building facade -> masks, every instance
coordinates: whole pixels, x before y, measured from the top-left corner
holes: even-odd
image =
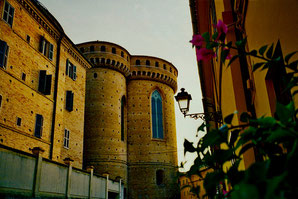
[[[190,7],[193,29],[193,34],[201,34],[208,31],[211,34],[215,32],[214,24],[221,20],[227,25],[228,29],[226,36],[226,43],[240,40],[247,37],[247,42],[245,48],[247,52],[260,49],[260,47],[281,41],[281,49],[284,56],[297,50],[298,37],[297,39],[298,16],[294,9],[298,6],[297,0],[290,0],[283,2],[276,0],[269,1],[261,0],[256,1],[250,0],[190,0]],[[201,83],[203,98],[204,111],[208,113],[218,111],[222,113],[223,118],[236,111],[238,112],[233,119],[233,125],[241,125],[240,116],[241,112],[247,112],[254,118],[258,118],[264,116],[274,116],[276,101],[286,104],[290,101],[283,91],[284,89],[281,79],[282,75],[286,74],[286,71],[258,70],[253,73],[253,65],[261,61],[252,57],[243,57],[234,61],[229,68],[225,66],[221,69],[220,60],[215,58],[209,61],[198,61],[198,69]],[[239,169],[246,169],[259,158],[256,150],[251,149],[244,153],[243,160],[240,164]],[[221,124],[210,121],[210,128],[219,127]],[[230,51],[232,56],[238,53],[235,49]],[[296,98],[292,99],[297,107],[298,99],[296,94]],[[293,59],[297,58],[297,54]]]
[[[176,192],[177,151],[176,142],[176,132],[174,106],[174,94],[177,89],[177,81],[178,71],[170,62],[156,57],[132,55],[125,49],[119,45],[108,42],[95,41],[83,43],[76,45],[70,40],[59,23],[49,11],[37,0],[5,0],[0,2],[0,127],[0,141],[2,145],[26,152],[30,152],[35,147],[39,147],[44,150],[43,157],[63,164],[65,158],[70,158],[74,167],[83,169],[93,165],[95,174],[107,175],[112,179],[121,179],[127,196],[131,198],[171,198]]]

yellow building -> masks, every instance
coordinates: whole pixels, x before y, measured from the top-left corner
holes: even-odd
[[[43,157],[61,163],[66,157],[73,160],[72,166],[82,169],[93,165],[97,174],[108,174],[111,179],[121,179],[128,194],[129,198],[169,198],[175,195],[176,187],[175,179],[177,163],[176,130],[173,96],[177,89],[177,81],[178,71],[171,63],[160,58],[140,55],[132,55],[125,49],[119,45],[108,42],[95,41],[74,45],[64,32],[60,24],[38,0],[5,0],[0,2],[0,114],[0,144],[12,148],[28,152],[35,147],[39,147],[44,150]]]
[[[130,55],[128,51],[119,45],[107,42],[96,41],[78,44],[78,48],[93,65],[92,69],[87,71],[86,111],[85,118],[84,160],[85,166],[93,165],[96,173],[102,174],[109,173],[111,178],[122,177],[125,187],[129,188],[129,198],[168,198],[175,194],[175,180],[177,160],[174,103],[173,97],[177,87],[177,70],[170,62],[155,57]]]
[[[247,43],[245,47],[247,51],[256,50],[265,45],[275,43],[280,40],[282,52],[284,56],[289,53],[297,50],[298,39],[297,35],[298,21],[298,15],[296,11],[298,4],[296,0],[281,1],[277,0],[268,1],[262,0],[237,0],[233,1],[227,0],[189,0],[190,4],[190,9],[193,27],[193,34],[202,34],[205,32],[215,33],[214,24],[221,20],[227,25],[228,29],[226,36],[226,42],[234,42],[247,37]],[[276,100],[284,103],[288,103],[290,99],[282,93],[284,86],[280,77],[287,71],[259,70],[253,72],[252,67],[254,64],[260,62],[257,58],[244,57],[233,62],[229,68],[225,66],[221,67],[220,60],[215,58],[209,61],[198,61],[198,68],[202,89],[204,109],[206,113],[218,111],[222,113],[223,118],[228,115],[236,111],[238,112],[233,120],[233,125],[237,125],[241,124],[239,117],[242,112],[249,112],[254,118],[258,118],[262,116],[273,116],[275,112],[275,108]],[[256,152],[251,149],[244,154],[243,161],[240,166],[241,169],[246,169],[259,158]],[[211,123],[211,127],[218,127],[222,124]],[[236,50],[231,50],[232,56],[237,54]],[[297,94],[294,100],[297,107]],[[298,59],[297,56],[291,59]]]

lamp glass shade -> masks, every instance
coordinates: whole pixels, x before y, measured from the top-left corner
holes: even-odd
[[[188,112],[189,108],[189,99],[180,99],[179,101],[178,99],[178,104],[181,112],[184,113]]]

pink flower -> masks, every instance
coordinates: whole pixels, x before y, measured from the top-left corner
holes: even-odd
[[[204,39],[201,35],[193,35],[193,39],[189,41],[191,42],[190,43],[194,44],[193,45],[201,47],[203,45]]]
[[[204,60],[202,61],[207,61],[211,59],[217,55],[213,52],[214,51],[206,48],[199,48],[201,49],[196,48],[196,50],[197,60],[199,61]]]
[[[226,34],[228,30],[227,26],[220,20],[219,20],[216,26],[215,24],[214,27],[217,29],[218,35],[216,39],[216,41],[220,40],[224,40]]]

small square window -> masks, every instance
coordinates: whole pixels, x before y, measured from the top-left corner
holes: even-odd
[[[17,121],[16,122],[17,126],[21,126],[21,118],[17,117]]]
[[[24,73],[23,72],[21,77],[24,82],[26,79],[26,74]]]

